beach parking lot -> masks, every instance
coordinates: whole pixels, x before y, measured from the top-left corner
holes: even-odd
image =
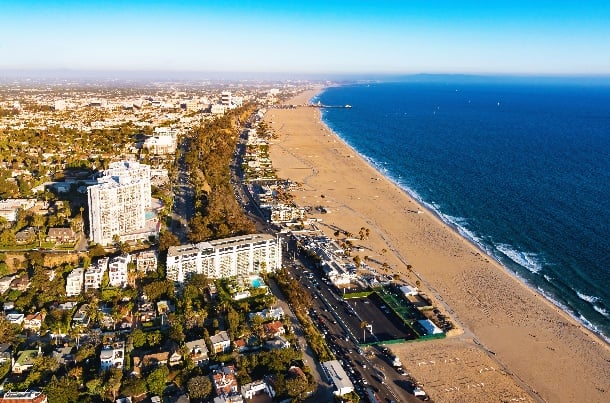
[[[406,326],[401,322],[399,318],[380,302],[376,296],[372,295],[368,297],[348,299],[346,301],[357,313],[358,317],[349,316],[350,319],[346,321],[353,333],[357,338],[359,343],[383,342],[393,340],[402,339],[411,340],[416,338],[415,334]],[[361,327],[362,321],[371,325],[374,337],[373,338],[368,330],[366,330],[366,338],[363,340],[363,331]]]

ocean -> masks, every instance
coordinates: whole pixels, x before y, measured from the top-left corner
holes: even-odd
[[[469,80],[448,77],[433,80],[419,79],[396,83],[372,83],[329,87],[311,101],[329,105],[351,104],[352,108],[322,108],[322,117],[326,124],[381,172],[439,215],[442,219],[501,263],[505,268],[583,324],[610,342],[610,177],[610,85],[601,82],[514,80],[493,79]]]

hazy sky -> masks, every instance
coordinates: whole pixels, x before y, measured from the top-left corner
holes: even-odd
[[[139,1],[56,1],[0,0],[0,69],[149,70],[194,71],[323,73],[505,73],[558,74],[610,74],[610,0],[552,1],[493,1],[428,0],[376,1],[289,1]]]

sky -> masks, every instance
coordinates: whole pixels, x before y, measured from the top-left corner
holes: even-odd
[[[447,0],[357,1],[314,0],[220,1],[207,0],[189,1],[108,1],[0,0],[0,70],[55,70],[221,72],[292,73],[301,74],[405,74],[428,73],[580,75],[610,75],[610,1],[585,0],[577,1],[500,0],[476,1]]]

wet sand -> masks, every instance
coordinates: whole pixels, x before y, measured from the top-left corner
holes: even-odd
[[[610,402],[610,347],[582,326],[511,275],[502,267],[420,205],[401,189],[380,174],[322,123],[318,108],[300,107],[296,109],[270,109],[265,118],[277,135],[270,148],[271,159],[279,177],[302,183],[302,188],[294,192],[296,203],[303,206],[323,206],[329,211],[326,215],[313,210],[309,217],[321,218],[320,228],[331,238],[337,228],[357,235],[362,226],[370,230],[369,239],[354,242],[365,250],[357,254],[388,264],[390,274],[396,273],[411,285],[420,280],[422,290],[460,327],[446,340],[404,345],[395,348],[408,370],[416,374],[409,346],[422,349],[446,350],[477,361],[485,356],[484,365],[502,369],[501,381],[485,382],[478,392],[475,387],[449,394],[442,386],[431,388],[431,397],[438,401],[488,401],[492,395],[496,401],[507,401],[526,396],[528,400]],[[305,104],[319,89],[303,92],[288,104]],[[442,379],[459,380],[461,368],[447,366]]]

